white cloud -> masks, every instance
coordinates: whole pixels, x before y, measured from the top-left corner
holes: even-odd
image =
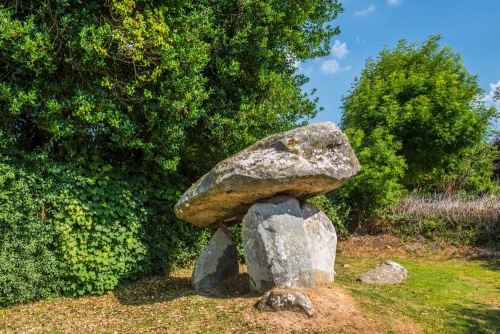
[[[321,71],[327,74],[334,74],[343,71],[349,70],[350,68],[349,66],[345,67],[341,67],[341,66],[337,59],[328,59],[330,60],[326,60],[321,63]]]
[[[367,8],[361,11],[356,11],[355,14],[357,16],[365,16],[376,10],[377,7],[376,6],[372,4]]]
[[[343,44],[340,40],[335,40],[334,44],[331,49],[331,55],[330,59],[320,61],[320,69],[323,73],[328,74],[333,74],[344,71],[349,70],[350,66],[342,67],[339,60],[345,58],[349,51],[345,42]]]
[[[500,80],[496,83],[491,83],[489,84],[490,88],[490,91],[484,96],[483,101],[489,105],[494,105],[498,108],[500,108],[500,101],[495,101],[493,100],[495,89],[496,91],[497,87],[500,87]]]
[[[387,0],[387,3],[392,6],[399,6],[402,2],[402,0]]]
[[[312,66],[311,67],[310,62],[298,62],[298,61],[294,63],[294,67],[301,73],[307,76],[314,74],[314,70]],[[314,63],[314,60],[313,61]]]
[[[338,61],[339,60],[334,59],[330,59],[330,60],[323,61],[321,65],[321,69],[324,73],[331,74],[335,73],[340,69],[340,65]]]
[[[334,44],[331,50],[332,55],[336,58],[338,59],[342,59],[346,56],[349,51],[347,48],[346,43],[342,43],[338,40],[335,40]]]

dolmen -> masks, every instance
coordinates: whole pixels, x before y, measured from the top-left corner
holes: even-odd
[[[337,238],[333,224],[324,213],[304,200],[330,191],[338,187],[360,171],[361,167],[344,133],[334,123],[326,122],[302,127],[264,138],[238,153],[219,163],[195,183],[183,194],[174,208],[177,217],[200,227],[216,229],[214,236],[196,262],[191,281],[193,288],[197,290],[209,290],[223,284],[234,281],[238,276],[238,263],[236,251],[227,227],[242,223],[242,243],[252,290],[261,293],[277,288],[308,288],[332,283],[334,279],[334,266]]]

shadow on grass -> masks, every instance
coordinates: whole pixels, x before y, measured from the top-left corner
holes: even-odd
[[[477,303],[470,307],[465,307],[461,305],[455,305],[455,312],[460,315],[460,318],[455,319],[454,322],[453,327],[463,329],[464,333],[485,333],[491,334],[498,333],[500,326],[500,309],[495,309],[491,308],[491,305],[486,305]]]
[[[500,271],[500,257],[486,256],[478,256],[470,258],[471,261],[483,261],[483,263],[481,266],[489,270],[496,271]]]
[[[186,275],[175,274],[168,276],[158,276],[150,277],[134,282],[122,285],[116,289],[113,293],[115,297],[122,305],[145,305],[172,301],[176,299],[194,295],[201,295],[213,298],[220,298],[224,299],[228,298],[255,297],[256,295],[252,294],[249,288],[249,277],[247,273],[239,274],[237,281],[230,284],[224,285],[216,289],[207,291],[195,291],[191,288],[190,277]]]

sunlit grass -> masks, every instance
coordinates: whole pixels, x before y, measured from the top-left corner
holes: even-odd
[[[492,262],[476,260],[456,259],[422,259],[414,260],[407,258],[396,260],[409,271],[409,279],[403,283],[395,285],[369,285],[358,282],[354,278],[375,264],[373,259],[343,259],[355,264],[347,268],[342,268],[337,271],[336,283],[347,288],[358,297],[361,302],[368,310],[386,317],[391,317],[416,324],[428,333],[498,333],[500,326],[500,272],[498,266]]]

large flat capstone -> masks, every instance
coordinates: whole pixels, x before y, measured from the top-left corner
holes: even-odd
[[[197,226],[215,228],[221,224],[232,225],[238,223],[256,201],[280,194],[284,194],[302,200],[325,193],[338,187],[362,169],[345,135],[334,123],[326,122],[297,128],[283,133],[270,136],[257,142],[235,155],[221,162],[189,188],[180,198],[174,209],[178,218],[185,220]]]

